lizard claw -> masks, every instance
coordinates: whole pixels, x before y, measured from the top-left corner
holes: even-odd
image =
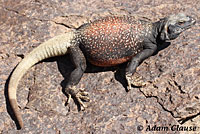
[[[131,89],[131,84],[132,78],[132,74],[126,74],[126,79],[128,83],[128,85],[127,90],[130,91]]]
[[[89,102],[90,100],[88,96],[88,92],[84,92],[86,91],[82,88],[77,88],[74,86],[70,86],[72,87],[68,87],[66,90],[67,95],[68,93],[68,98],[67,103],[68,105],[72,97],[77,100],[78,105],[80,105],[80,109],[83,110],[87,107],[83,102],[84,101]]]

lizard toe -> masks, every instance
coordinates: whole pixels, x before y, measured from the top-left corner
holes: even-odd
[[[87,107],[84,103],[83,101],[87,102],[91,101],[90,100],[88,96],[88,92],[85,92],[85,89],[81,88],[75,88],[75,86],[71,86],[66,89],[66,94],[67,92],[68,96],[67,104],[69,104],[69,103],[71,99],[71,98],[75,99],[78,104],[79,105],[81,110],[83,110]]]

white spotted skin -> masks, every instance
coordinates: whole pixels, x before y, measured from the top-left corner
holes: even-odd
[[[77,32],[77,38],[79,39],[80,43],[80,47],[81,49],[85,54],[88,60],[93,64],[99,66],[114,66],[121,63],[126,62],[129,60],[143,49],[143,40],[149,36],[151,34],[152,30],[152,23],[141,19],[141,20],[135,17],[130,17],[124,16],[122,17],[106,17],[102,19],[92,22],[80,27]]]

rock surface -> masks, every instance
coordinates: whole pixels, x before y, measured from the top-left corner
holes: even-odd
[[[200,21],[200,1],[196,0],[184,0],[180,1],[172,0],[165,1],[159,0],[154,1],[150,0],[139,0],[135,1],[125,0],[107,0],[103,1],[87,0],[67,0],[69,1],[55,0],[48,1],[40,0],[7,0],[5,1],[0,1],[0,100],[0,133],[7,134],[26,133],[58,133],[62,134],[85,133],[97,134],[106,133],[110,134],[119,133],[127,134],[154,133],[153,128],[157,127],[157,131],[171,134],[174,133],[189,133],[186,131],[172,131],[171,128],[179,125],[179,128],[183,127],[198,127],[193,133],[200,133],[200,39]],[[77,27],[84,23],[98,18],[102,16],[113,15],[136,15],[143,16],[155,21],[163,17],[178,12],[185,12],[190,15],[194,16],[197,20],[197,24],[192,28],[183,34],[177,39],[171,42],[170,46],[160,51],[155,55],[144,61],[139,67],[137,71],[148,83],[145,88],[134,88],[127,93],[121,82],[117,78],[116,73],[111,70],[105,70],[97,71],[89,65],[88,73],[85,73],[78,86],[84,88],[88,91],[91,102],[87,103],[88,107],[85,111],[79,111],[73,101],[69,105],[65,106],[67,98],[63,93],[62,90],[70,73],[73,69],[68,55],[49,59],[36,65],[29,70],[20,82],[18,89],[18,102],[20,106],[25,126],[24,130],[18,130],[13,118],[10,108],[7,101],[7,86],[9,75],[17,64],[23,59],[21,58],[41,43],[57,35],[67,32],[72,28]],[[169,130],[164,131],[164,128],[169,128]]]

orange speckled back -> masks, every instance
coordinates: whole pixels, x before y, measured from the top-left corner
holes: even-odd
[[[98,20],[95,21],[82,26],[78,29],[80,42],[81,42],[80,47],[87,57],[88,60],[93,64],[99,66],[115,66],[115,65],[123,63],[129,60],[135,55],[143,49],[143,45],[142,44],[144,37],[149,35],[151,32],[151,25],[150,23],[143,20],[139,20],[134,17],[129,17],[125,16],[121,17],[109,17],[111,16]]]

